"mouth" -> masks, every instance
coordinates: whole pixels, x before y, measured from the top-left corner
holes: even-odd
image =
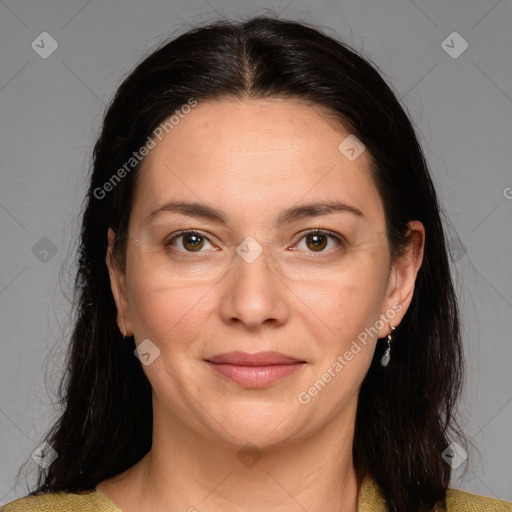
[[[302,368],[307,362],[276,352],[263,352],[252,354],[241,352],[232,352],[221,354],[205,360],[208,365],[222,376],[246,388],[261,388],[266,387],[286,377],[294,374]]]

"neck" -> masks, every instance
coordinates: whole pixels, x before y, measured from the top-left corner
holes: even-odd
[[[144,458],[126,472],[98,485],[98,490],[105,493],[124,511],[156,511],[181,510],[191,512],[243,511],[270,510],[277,512],[295,512],[302,509],[311,512],[327,510],[350,512],[357,512],[359,487],[352,460],[353,428],[343,428],[343,425],[354,425],[353,421],[329,423],[322,430],[296,440],[256,446],[242,445],[209,437],[192,429],[167,410],[154,408],[152,449]]]

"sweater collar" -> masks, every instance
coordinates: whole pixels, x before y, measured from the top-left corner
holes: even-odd
[[[389,512],[385,504],[385,500],[377,483],[369,474],[366,474],[362,480],[358,498],[358,505],[357,512]]]

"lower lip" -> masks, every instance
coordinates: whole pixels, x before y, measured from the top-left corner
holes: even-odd
[[[300,362],[289,364],[280,364],[264,366],[242,366],[223,363],[214,363],[208,362],[209,365],[224,376],[244,387],[257,388],[263,388],[285,377],[293,374],[299,370],[305,363]]]

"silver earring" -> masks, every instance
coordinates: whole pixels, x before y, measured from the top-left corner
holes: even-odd
[[[389,364],[390,360],[391,344],[392,337],[391,335],[392,333],[395,329],[396,328],[390,325],[391,331],[392,332],[388,334],[387,338],[387,347],[382,357],[381,356],[380,364],[384,367],[385,367]]]
[[[124,317],[121,321],[122,325],[122,330],[121,328],[122,332],[123,338],[126,339],[127,335],[126,336],[127,333],[124,321]]]

